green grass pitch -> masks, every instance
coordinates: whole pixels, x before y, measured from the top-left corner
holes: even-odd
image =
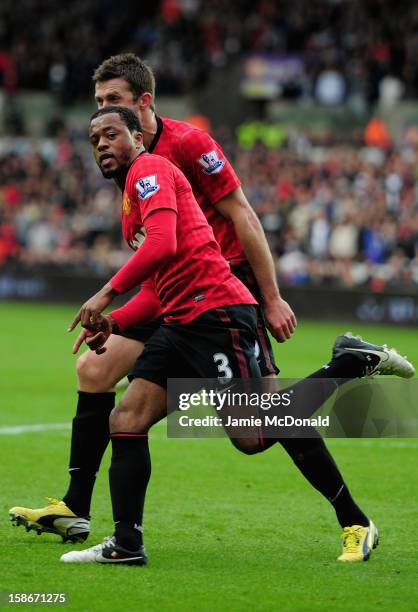
[[[70,430],[45,431],[0,435],[1,495],[0,547],[1,553],[0,592],[67,592],[69,601],[66,608],[79,611],[225,610],[344,611],[417,609],[418,596],[416,531],[417,525],[417,440],[329,440],[329,445],[355,497],[381,530],[381,544],[368,563],[348,565],[335,562],[340,550],[340,530],[329,504],[305,483],[281,448],[274,447],[264,454],[250,457],[239,454],[227,440],[166,440],[164,424],[157,427],[151,437],[153,472],[145,512],[146,543],[151,562],[146,568],[60,564],[59,557],[74,545],[64,545],[55,536],[11,528],[7,512],[12,505],[44,506],[44,496],[62,496],[66,487]],[[74,412],[76,382],[71,348],[74,337],[65,333],[76,308],[12,304],[0,305],[2,326],[0,359],[1,401],[0,431],[9,426],[69,422]],[[371,340],[393,344],[418,364],[417,330],[393,327],[301,322],[292,341],[275,348],[284,377],[304,376],[327,361],[335,335],[350,328]],[[108,453],[98,479],[93,502],[92,534],[88,542],[91,546],[112,532],[111,511],[107,485]]]

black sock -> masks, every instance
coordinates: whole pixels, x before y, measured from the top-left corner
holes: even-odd
[[[292,459],[305,478],[332,504],[336,512],[338,521],[342,527],[354,525],[369,526],[369,521],[367,517],[356,504],[351,495],[335,462],[325,445],[323,438],[297,438],[279,439],[280,443]]]
[[[114,535],[118,544],[131,551],[136,551],[142,545],[142,527],[143,511],[146,491],[151,473],[151,462],[148,444],[148,438],[147,434],[116,433],[111,435],[112,447],[112,459],[109,474],[109,479],[115,527]]]
[[[329,363],[311,374],[291,387],[279,390],[282,394],[287,393],[291,393],[291,405],[288,412],[296,418],[309,418],[329,399],[339,386],[355,378],[363,376],[364,372],[364,363],[353,355],[344,355],[338,358],[334,359]],[[271,447],[277,442],[276,438],[264,436],[263,443],[263,451]]]
[[[354,501],[346,485],[343,484],[336,496],[331,501],[337,515],[337,519],[342,527],[357,525],[365,527],[369,526],[370,522],[368,518],[361,510]]]
[[[364,376],[365,368],[365,363],[353,355],[345,354],[340,357],[332,359],[329,363],[310,375],[308,378],[316,378],[314,379],[323,378],[341,379],[343,380],[357,378]]]
[[[79,391],[76,415],[73,420],[69,471],[70,475],[69,487],[63,499],[67,506],[78,516],[89,516],[91,499],[97,472],[109,441],[109,416],[115,404],[115,392],[99,393],[90,393]]]
[[[357,357],[350,355],[343,355],[311,374],[288,389],[283,390],[282,393],[290,391],[292,395],[292,405],[291,403],[292,414],[297,418],[308,418],[314,414],[331,396],[337,388],[353,379],[363,376],[364,372],[364,365]]]

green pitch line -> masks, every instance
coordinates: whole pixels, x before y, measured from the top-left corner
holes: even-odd
[[[337,564],[335,560],[340,551],[340,532],[330,506],[313,490],[309,488],[280,447],[254,457],[241,456],[226,440],[167,440],[160,435],[151,442],[153,473],[145,515],[145,536],[151,564],[146,568],[60,565],[59,556],[70,548],[51,535],[37,536],[9,525],[6,512],[12,505],[42,506],[46,496],[61,496],[66,488],[69,430],[52,430],[0,436],[0,477],[1,503],[0,540],[2,564],[0,591],[27,592],[67,592],[69,602],[64,609],[79,611],[186,611],[241,610],[362,612],[368,610],[414,610],[418,599],[416,572],[416,471],[417,441],[329,441],[329,445],[356,497],[373,518],[381,531],[381,544],[369,563],[351,566]],[[71,421],[75,403],[74,357],[70,354],[73,338],[65,331],[75,308],[0,304],[2,326],[0,427]],[[417,364],[418,348],[416,331],[397,327],[357,326],[350,324],[301,322],[292,341],[275,347],[284,378],[305,375],[327,361],[335,335],[350,329],[375,342],[393,344]],[[111,532],[111,510],[107,487],[108,453],[93,498],[91,546]]]

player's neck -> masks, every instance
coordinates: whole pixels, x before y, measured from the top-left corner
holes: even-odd
[[[141,114],[141,120],[143,135],[143,141],[146,148],[150,147],[152,140],[153,140],[158,128],[155,112],[149,108]]]
[[[126,179],[129,168],[123,168],[125,169],[121,169],[117,175],[113,177],[113,179],[115,183],[122,193],[124,191],[125,187]]]
[[[145,148],[141,145],[137,150],[133,157],[131,159],[130,163],[126,166],[120,167],[118,174],[113,177],[115,184],[117,185],[121,192],[123,192],[125,188],[126,180],[127,175],[131,166],[137,158],[141,153],[145,152]]]

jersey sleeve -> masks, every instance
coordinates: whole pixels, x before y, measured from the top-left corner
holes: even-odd
[[[145,280],[151,277],[161,265],[165,264],[175,253],[177,249],[177,236],[176,232],[177,216],[172,209],[163,209],[159,208],[148,215],[144,223],[146,234],[146,238],[129,260],[109,281],[113,289],[119,293],[125,293],[131,289],[136,285],[142,284]]]
[[[176,189],[174,167],[166,160],[158,156],[154,156],[145,159],[143,162],[136,165],[129,174],[127,185],[127,192],[133,205],[139,207],[140,215],[143,222],[153,212],[158,209],[169,209],[177,212]]]
[[[123,306],[115,310],[110,313],[117,324],[120,332],[122,332],[134,325],[145,323],[157,318],[161,315],[161,306],[155,288],[153,281],[149,279],[142,284],[139,292]]]
[[[228,195],[241,184],[239,179],[223,152],[221,147],[210,135],[203,131],[195,129],[191,129],[184,134],[177,145],[179,148],[178,155],[182,163],[181,168],[186,175],[200,190],[211,204],[215,204],[224,197]]]

